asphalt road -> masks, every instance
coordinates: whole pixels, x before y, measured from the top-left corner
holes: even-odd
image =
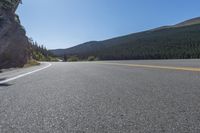
[[[51,132],[60,133],[64,132],[69,133],[156,133],[200,133],[200,72],[198,71],[200,67],[200,60],[182,60],[152,61],[148,61],[129,61],[107,62],[97,62],[89,63],[85,62],[79,63],[53,63],[47,68],[18,78],[5,83],[0,83],[0,133],[27,133],[31,132],[36,133],[44,132],[46,133]],[[32,71],[44,68],[49,64],[43,63],[41,66],[23,69],[18,69],[10,71],[6,71],[0,74],[0,82],[23,74]],[[187,68],[183,71],[181,68]]]

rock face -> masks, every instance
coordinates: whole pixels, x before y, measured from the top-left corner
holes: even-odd
[[[23,28],[20,24],[19,18],[18,17],[13,11],[4,9],[5,8],[0,7],[0,69],[4,68],[17,67],[23,67],[25,63],[26,64],[30,57],[30,51],[29,53],[30,45],[28,39],[26,36],[25,30]]]

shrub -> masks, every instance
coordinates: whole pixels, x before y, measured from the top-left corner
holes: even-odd
[[[87,60],[90,61],[95,61],[96,59],[96,57],[94,56],[89,56]]]
[[[69,62],[74,62],[79,61],[79,58],[76,56],[71,56],[66,60]]]
[[[30,60],[27,62],[28,63],[23,66],[26,67],[27,67],[39,65],[40,63],[35,60]]]
[[[94,56],[89,56],[87,60],[88,61],[98,61],[100,59]]]

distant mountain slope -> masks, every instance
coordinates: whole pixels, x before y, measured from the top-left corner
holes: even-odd
[[[172,28],[176,28],[181,27],[188,26],[196,24],[200,24],[200,17],[196,17],[198,18],[192,18],[194,19],[187,20],[183,22],[173,25],[164,26],[153,29],[151,31],[159,30],[163,29]]]
[[[180,23],[175,25],[175,27],[187,26],[196,24],[200,24],[200,17],[196,17],[198,18],[194,18]]]
[[[200,19],[196,18],[178,24],[173,26],[168,26],[162,27],[147,31],[132,34],[107,40],[103,41],[96,41],[84,43],[68,49],[52,50],[53,53],[59,56],[64,56],[62,55],[70,56],[75,55],[82,59],[85,59],[90,56],[95,56],[103,60],[108,60],[131,59],[161,59],[184,58],[200,58]]]

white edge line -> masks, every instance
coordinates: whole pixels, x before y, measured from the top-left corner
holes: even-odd
[[[18,75],[19,76],[14,77],[1,81],[0,80],[0,84],[2,84],[15,80],[26,76],[34,73],[45,69],[51,66],[53,64],[48,63],[48,65],[44,67],[30,72]]]

